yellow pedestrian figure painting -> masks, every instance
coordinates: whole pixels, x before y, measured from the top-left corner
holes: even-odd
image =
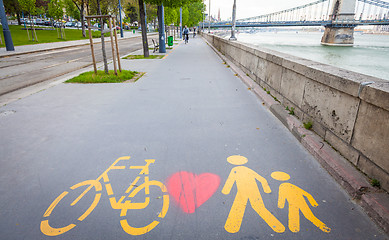
[[[231,233],[235,233],[239,231],[241,226],[246,207],[249,200],[252,207],[261,218],[276,232],[281,233],[285,231],[285,227],[267,210],[264,204],[256,181],[260,182],[265,193],[270,193],[271,190],[266,179],[261,176],[249,168],[244,166],[237,166],[232,169],[221,192],[226,195],[229,194],[235,182],[236,183],[237,193],[235,198],[225,225],[225,230]],[[230,164],[237,165],[242,165],[248,162],[246,157],[235,155],[227,158],[227,160]]]
[[[311,205],[314,207],[318,207],[318,204],[312,196],[312,195],[300,188],[290,183],[282,183],[279,188],[278,207],[282,209],[285,205],[285,202],[288,201],[289,209],[288,217],[289,219],[288,225],[291,232],[300,232],[300,220],[299,211],[301,211],[305,217],[307,219],[313,223],[317,227],[323,231],[328,233],[332,230],[329,228],[322,222],[316,217],[313,214],[306,201],[304,197],[306,197]],[[281,181],[286,181],[290,179],[290,177],[287,173],[281,172],[274,172],[270,175],[275,179]]]

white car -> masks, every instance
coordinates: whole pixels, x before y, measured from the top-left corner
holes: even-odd
[[[72,22],[67,22],[65,25],[65,27],[73,27],[74,25],[74,23]]]

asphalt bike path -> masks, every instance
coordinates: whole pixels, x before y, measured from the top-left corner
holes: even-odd
[[[162,60],[122,60],[122,68],[146,72],[136,83],[108,84],[61,84],[9,104],[0,108],[0,226],[1,238],[8,239],[387,239],[385,235],[380,231],[344,191],[276,118],[264,107],[261,102],[199,36],[185,44],[181,42]]]

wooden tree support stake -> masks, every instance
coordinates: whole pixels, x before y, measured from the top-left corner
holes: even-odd
[[[107,18],[108,18],[109,22],[109,29],[103,31],[102,33],[109,32],[110,32],[111,47],[113,60],[114,68],[114,72],[116,76],[117,74],[117,64],[118,66],[120,72],[122,71],[121,67],[119,50],[118,43],[116,27],[115,17],[111,15],[93,15],[91,16],[85,16],[86,20],[87,18],[89,36],[91,51],[94,69],[95,74],[97,74],[97,69],[95,56],[94,52],[94,48],[92,36],[91,21],[91,19],[102,18],[100,19]],[[114,41],[113,37],[115,37],[115,41]],[[116,49],[116,55],[115,52],[115,47]],[[116,62],[116,57],[117,59],[117,63]]]
[[[114,72],[116,76],[117,74],[117,66],[116,61],[115,50],[112,32],[112,18],[109,18],[109,21],[110,35],[111,44],[112,54],[114,66]]]
[[[91,51],[92,58],[93,62],[94,70],[95,74],[97,74],[97,69],[95,57],[94,52],[93,41],[92,36],[91,23],[90,18],[87,18],[88,28],[89,36]]]

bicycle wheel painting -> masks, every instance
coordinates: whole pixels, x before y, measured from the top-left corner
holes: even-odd
[[[122,208],[120,216],[121,216],[120,224],[125,232],[131,235],[142,235],[154,229],[162,220],[165,216],[168,210],[169,206],[169,196],[167,192],[167,188],[159,181],[147,181],[132,191],[129,197],[133,200]],[[142,219],[151,219],[144,222],[140,222],[137,216],[140,214],[147,217]],[[138,207],[140,203],[143,206]]]
[[[100,201],[102,188],[100,182],[93,180],[89,180],[77,184],[71,187],[69,191],[65,191],[54,200],[43,215],[44,219],[41,221],[40,228],[43,233],[48,236],[56,236],[67,232],[74,228],[77,224],[85,219],[94,209]],[[85,191],[83,187],[88,186]],[[94,190],[90,191],[93,186]],[[85,206],[89,206],[86,209]],[[79,204],[75,206],[78,202]]]

